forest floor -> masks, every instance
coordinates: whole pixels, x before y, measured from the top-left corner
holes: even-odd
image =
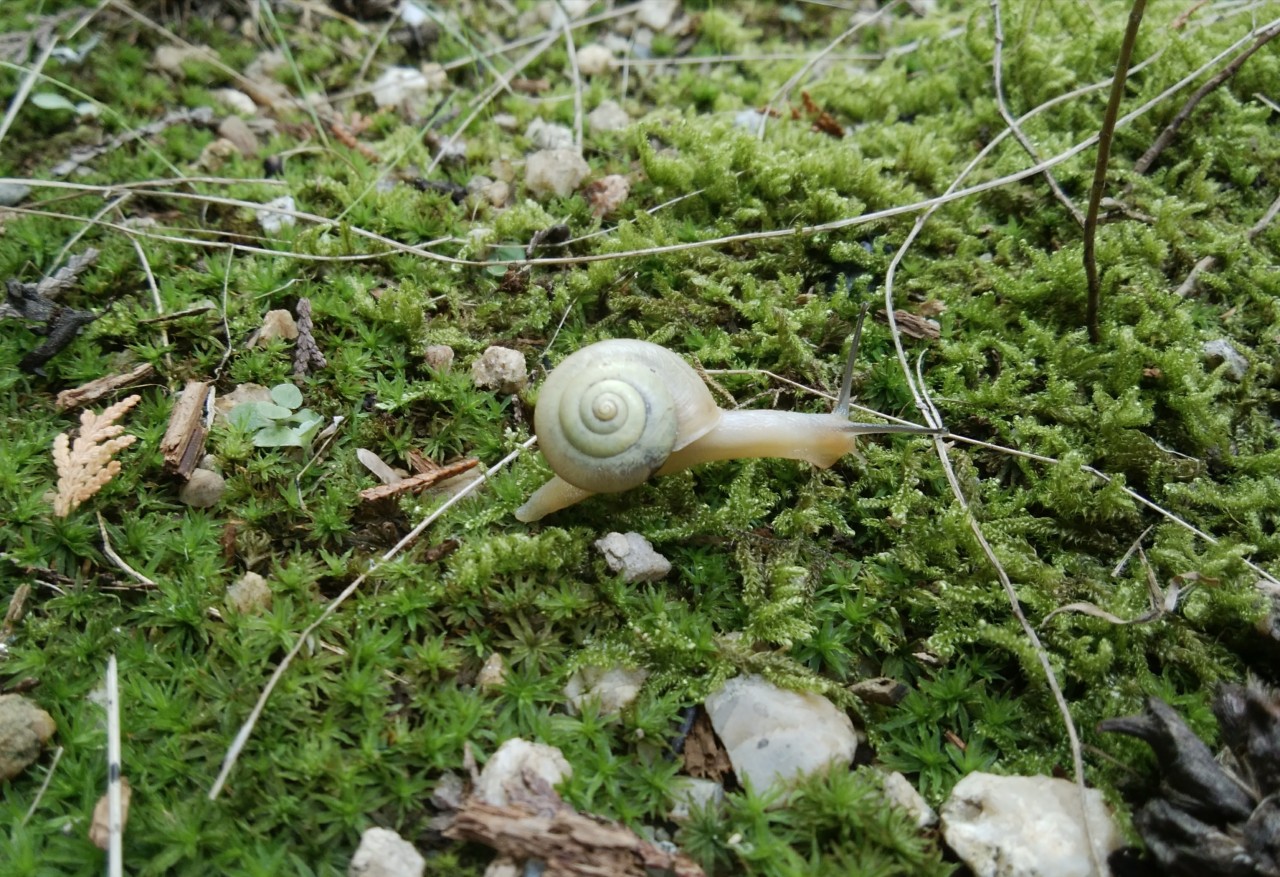
[[[1280,543],[1280,71],[1275,2],[1151,0],[1142,25],[1111,151],[1096,243],[1101,292],[1098,341],[1087,329],[1083,218],[1129,4],[1064,0],[866,2],[276,2],[9,1],[0,11],[0,280],[0,587],[0,686],[47,710],[58,728],[40,759],[0,787],[0,857],[5,875],[101,874],[88,824],[108,777],[102,682],[111,655],[118,661],[122,769],[133,790],[124,845],[128,874],[344,874],[364,829],[390,827],[419,847],[434,874],[482,874],[494,852],[440,834],[451,803],[435,791],[514,736],[558,746],[574,772],[558,789],[567,805],[674,845],[712,874],[948,874],[958,867],[938,837],[882,805],[875,766],[903,772],[935,807],[967,772],[1079,776],[1104,792],[1136,845],[1128,813],[1157,784],[1149,749],[1095,727],[1160,696],[1215,745],[1211,697],[1220,681],[1277,680]],[[721,406],[829,411],[861,306],[871,305],[852,384],[858,404],[916,424],[940,416],[947,437],[872,436],[829,470],[780,459],[720,461],[591,499],[529,525],[512,513],[551,473],[529,437],[544,375],[575,349],[607,337],[654,340],[703,369]],[[668,814],[689,764],[678,745],[708,694],[743,672],[826,697],[853,718],[862,738],[856,767],[804,781],[787,804],[722,772],[726,800],[677,823]],[[592,544],[611,531],[642,533],[674,566],[660,582],[625,584]],[[586,669],[642,670],[637,698],[619,712],[570,705],[564,686]],[[383,480],[474,458],[488,479],[369,497]],[[488,386],[471,368],[493,345],[517,351],[529,377]],[[75,441],[81,420],[138,395],[110,413],[129,440]],[[867,701],[856,684],[883,676],[906,687],[896,704]],[[1195,92],[1256,43],[1261,47],[1188,106]],[[205,417],[225,399],[256,400],[233,417]]]

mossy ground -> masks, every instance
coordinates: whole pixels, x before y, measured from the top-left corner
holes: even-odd
[[[827,472],[776,459],[716,464],[583,504],[530,528],[511,512],[548,474],[537,455],[526,455],[370,578],[286,673],[218,802],[205,797],[227,747],[277,661],[327,602],[439,501],[407,498],[394,512],[369,513],[355,495],[372,481],[354,457],[361,446],[399,464],[408,449],[495,462],[527,435],[536,389],[515,400],[474,388],[465,368],[490,343],[516,347],[539,367],[596,338],[656,339],[711,369],[765,369],[812,387],[833,388],[859,304],[879,301],[889,260],[915,219],[910,214],[848,229],[532,269],[522,290],[503,285],[504,268],[456,267],[398,252],[357,262],[236,253],[141,237],[167,312],[223,298],[232,351],[215,312],[173,322],[163,345],[139,257],[127,236],[95,225],[80,242],[103,252],[67,302],[104,315],[37,376],[16,367],[40,338],[8,321],[0,348],[0,598],[27,581],[37,589],[0,665],[4,686],[38,680],[30,695],[56,718],[65,753],[29,820],[47,761],[0,788],[0,863],[10,875],[97,874],[101,858],[84,836],[105,779],[102,709],[89,699],[112,652],[121,662],[125,770],[135,790],[125,849],[130,873],[342,874],[362,828],[389,825],[430,852],[432,874],[479,874],[489,854],[431,835],[429,791],[471,744],[482,759],[515,734],[560,746],[576,770],[563,792],[573,806],[642,826],[662,825],[677,761],[670,748],[686,710],[725,677],[750,669],[858,710],[878,759],[909,774],[935,804],[970,769],[1052,773],[1070,769],[1067,739],[1038,663],[924,439],[879,439]],[[911,343],[936,402],[954,432],[1063,460],[1056,466],[958,445],[950,453],[975,512],[1035,625],[1056,607],[1085,600],[1127,619],[1147,611],[1147,571],[1135,558],[1114,578],[1110,570],[1140,537],[1156,583],[1199,575],[1172,614],[1132,627],[1061,613],[1040,630],[1087,746],[1088,779],[1113,795],[1148,763],[1140,745],[1095,734],[1098,719],[1136,711],[1147,693],[1169,699],[1212,739],[1208,699],[1215,680],[1275,675],[1275,643],[1256,627],[1269,611],[1243,558],[1280,569],[1278,227],[1246,237],[1280,189],[1280,116],[1256,95],[1276,97],[1280,52],[1266,48],[1206,100],[1147,176],[1130,168],[1186,97],[1169,97],[1117,134],[1108,192],[1123,202],[1101,229],[1103,342],[1087,342],[1080,230],[1039,177],[953,202],[931,217],[897,273],[897,306],[940,303],[941,340]],[[258,161],[231,157],[216,172],[244,182],[174,184],[170,190],[263,202],[288,191],[304,209],[406,243],[472,259],[501,256],[557,221],[571,227],[570,255],[598,255],[830,222],[937,196],[1003,125],[994,97],[989,5],[948,2],[922,20],[900,8],[847,44],[805,89],[848,133],[842,140],[813,129],[797,93],[761,139],[733,124],[736,112],[762,105],[849,20],[836,8],[744,3],[686,4],[700,17],[687,40],[658,36],[654,50],[708,56],[706,64],[631,70],[583,82],[585,109],[619,97],[638,124],[585,140],[593,175],[629,173],[634,189],[617,216],[601,224],[581,196],[533,200],[516,177],[514,206],[503,211],[375,179],[431,163],[422,124],[384,112],[361,138],[385,159],[378,163],[313,131],[308,113],[284,112],[265,153],[309,146],[286,161],[282,186],[263,183]],[[809,783],[787,812],[746,791],[675,832],[675,840],[717,874],[947,874],[937,843],[883,807],[862,770]],[[205,512],[180,505],[158,450],[175,394],[187,378],[272,385],[291,379],[289,346],[242,347],[264,312],[310,297],[327,368],[300,382],[306,406],[345,424],[317,462],[218,428],[209,441],[230,482],[222,504]],[[104,106],[94,121],[26,104],[0,148],[5,174],[39,180],[73,148],[142,125],[179,106],[213,105],[210,89],[236,84],[215,66],[192,61],[176,76],[150,65],[164,37],[108,10],[87,30],[103,38],[83,63],[49,65],[51,80]],[[1014,115],[1111,74],[1128,3],[1005,2],[1006,95]],[[49,446],[74,420],[53,407],[56,391],[146,361],[160,372],[127,423],[141,438],[108,488],[63,521],[43,498],[55,479]],[[332,94],[350,88],[380,28],[281,8],[256,42],[197,3],[148,9],[237,70],[283,35],[292,49],[282,82]],[[1250,8],[1208,6],[1180,30],[1169,27],[1187,3],[1150,3],[1136,57],[1156,59],[1132,78],[1124,108],[1139,106],[1248,32]],[[545,95],[503,94],[466,130],[467,158],[434,174],[461,184],[530,148],[493,117],[574,123],[573,83],[561,41],[522,73],[551,82]],[[99,158],[74,182],[108,184],[190,175],[212,132],[182,125]],[[576,667],[621,661],[652,673],[637,703],[617,718],[567,713],[561,688]],[[3,218],[0,278],[38,279],[84,223],[27,213]],[[190,237],[258,233],[248,210],[138,193],[111,220],[148,215]],[[865,333],[857,393],[866,405],[917,420],[885,326],[874,322]],[[642,531],[675,565],[662,584],[627,587],[610,575],[590,543],[609,529]],[[1098,132],[1104,89],[1062,103],[1025,125],[1045,157]],[[445,63],[518,32],[499,4],[479,4],[431,49]],[[266,249],[336,256],[384,249],[344,230],[300,225]],[[826,404],[762,376],[724,375],[720,385],[753,404],[819,410]],[[223,607],[225,588],[251,567],[274,583],[272,611],[244,618]],[[477,63],[453,69],[440,131],[448,134],[492,76]],[[898,708],[861,706],[847,687],[877,674],[904,680],[914,691]],[[104,206],[100,195],[39,188],[25,207],[89,218]],[[105,556],[94,513],[102,513],[115,551],[158,584],[153,590],[111,590],[124,576]],[[1225,337],[1252,363],[1239,383],[1203,362],[1202,343]],[[1092,150],[1054,168],[1066,192],[1082,205],[1092,176]],[[1032,162],[1010,137],[977,172],[976,181],[1019,171]],[[29,16],[71,4],[4,3],[0,32],[30,29]],[[1213,545],[1137,503],[1119,488],[1129,486],[1219,540]],[[496,651],[511,669],[498,691],[475,689],[478,668]],[[425,346],[453,344],[461,366],[443,377],[425,368]],[[1173,293],[1201,257],[1218,257],[1191,298]],[[395,40],[381,43],[372,66],[415,62]],[[733,63],[722,54],[790,52],[793,60]],[[13,96],[22,71],[0,69],[0,95]],[[1077,468],[1085,463],[1115,476],[1108,486]],[[366,96],[336,106],[373,112]]]

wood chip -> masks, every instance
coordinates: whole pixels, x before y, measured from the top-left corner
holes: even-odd
[[[940,338],[940,326],[936,321],[919,316],[910,312],[898,309],[894,311],[894,317],[899,329],[903,334],[915,339],[936,340]],[[887,322],[887,312],[881,308],[878,312],[879,317]]]
[[[563,803],[552,813],[522,805],[496,806],[471,797],[457,811],[452,822],[442,833],[449,838],[481,843],[518,861],[535,859],[546,863],[545,874],[567,877],[598,877],[603,874],[618,877],[643,877],[656,872],[672,873],[680,877],[703,877],[703,870],[684,854],[668,852],[643,839],[621,824],[603,821],[578,813]]]
[[[394,484],[385,484],[362,490],[358,496],[364,502],[370,503],[392,498],[409,493],[418,493],[445,479],[458,475],[475,467],[480,462],[475,458],[468,458],[442,466],[437,469],[404,479]]]
[[[205,408],[210,389],[209,382],[189,381],[174,406],[167,429],[160,446],[166,471],[187,479],[204,455],[208,430],[205,424]]]
[[[700,710],[698,717],[684,741],[683,752],[685,772],[694,777],[720,781],[734,771],[727,752],[715,735],[709,718],[705,712]]]
[[[155,375],[155,367],[149,363],[143,363],[128,372],[101,377],[75,388],[63,391],[56,397],[56,407],[61,411],[75,408],[94,403],[110,393]]]

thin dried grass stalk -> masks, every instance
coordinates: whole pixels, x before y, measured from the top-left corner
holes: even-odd
[[[72,443],[67,433],[61,433],[54,439],[53,456],[59,477],[54,504],[54,515],[65,517],[109,482],[121,469],[121,463],[113,458],[116,453],[134,443],[138,436],[123,434],[125,428],[115,423],[140,401],[140,396],[134,394],[116,403],[98,414],[86,409],[81,415],[80,433]]]

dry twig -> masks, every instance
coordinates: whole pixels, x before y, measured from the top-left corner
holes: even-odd
[[[1118,59],[1102,127],[1098,136],[1098,151],[1090,197],[1084,225],[1083,258],[1087,284],[1087,305],[1086,322],[1091,343],[1097,344],[1101,339],[1098,315],[1100,292],[1100,279],[1097,267],[1095,250],[1099,208],[1106,181],[1106,173],[1112,139],[1117,123],[1117,118],[1137,34],[1145,10],[1146,0],[1134,0]]]
[[[94,495],[120,471],[121,463],[113,458],[116,453],[134,443],[138,439],[135,435],[123,434],[125,428],[115,423],[141,400],[139,395],[132,395],[106,409],[100,415],[88,410],[82,412],[80,433],[72,444],[67,433],[61,433],[54,439],[53,456],[59,476],[54,506],[55,516],[65,517],[83,502]]]
[[[61,391],[54,402],[59,410],[66,410],[93,403],[117,390],[151,377],[155,374],[155,367],[149,363],[144,363],[127,372],[104,376],[71,389]]]

